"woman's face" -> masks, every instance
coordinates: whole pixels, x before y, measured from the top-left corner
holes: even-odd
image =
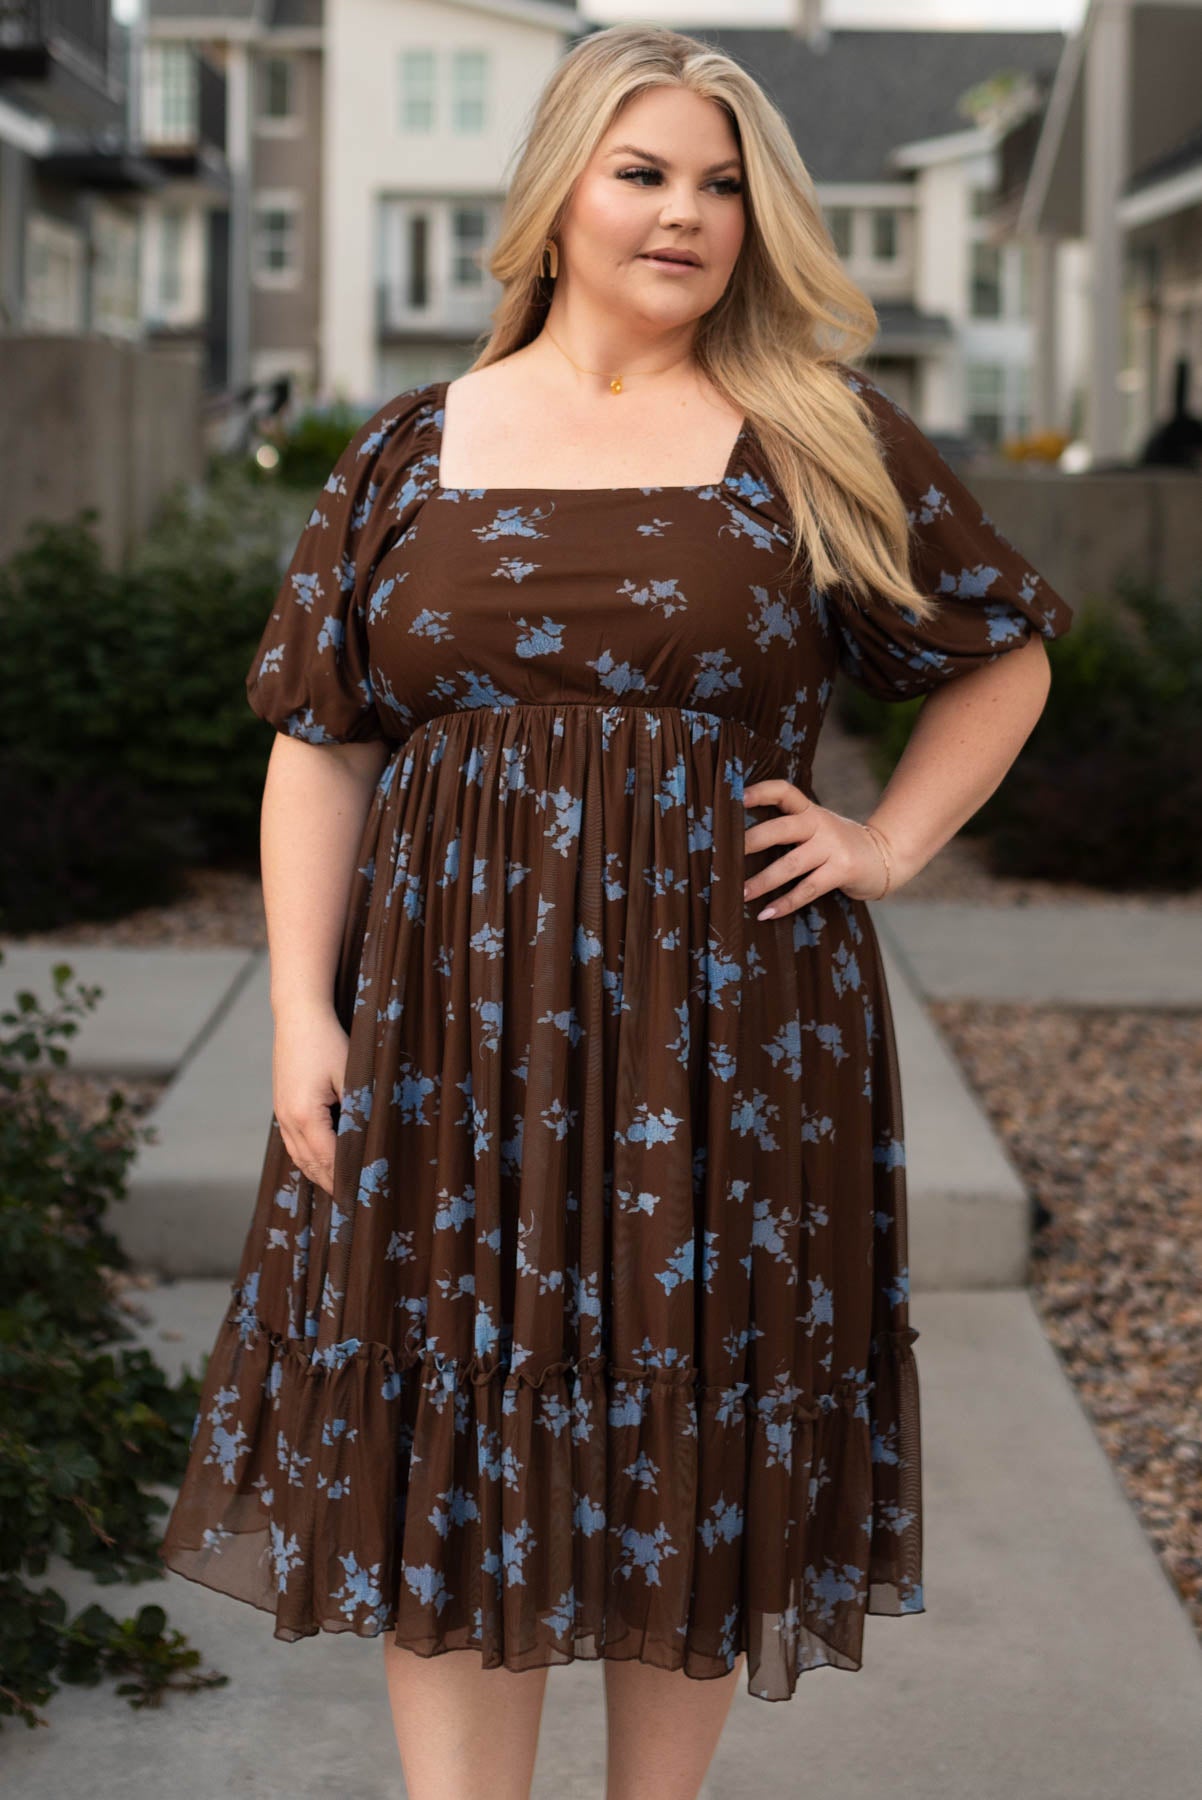
[[[718,104],[679,87],[656,87],[636,96],[619,110],[577,183],[559,235],[560,261],[556,286],[584,294],[611,313],[634,315],[667,329],[705,314],[722,297],[737,259],[744,236],[743,173],[736,139],[727,114]],[[658,264],[646,254],[659,248],[687,252],[693,260],[685,266]]]

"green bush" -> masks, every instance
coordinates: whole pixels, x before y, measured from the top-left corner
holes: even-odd
[[[225,862],[255,867],[263,767],[271,735],[246,704],[244,678],[297,532],[296,507],[224,468],[197,500],[180,488],[161,507],[152,530],[123,570],[106,568],[88,509],[68,524],[39,522],[0,571],[0,623],[10,675],[0,720],[0,780],[9,799],[0,851],[0,927],[17,932],[124,914],[134,904],[162,903],[177,894],[186,865]]]
[[[1202,836],[1196,828],[1202,798],[1202,590],[1179,602],[1146,584],[1122,582],[1113,599],[1077,603],[1071,632],[1047,645],[1053,678],[1045,710],[1000,787],[963,828],[965,834],[984,837],[987,862],[996,874],[1076,882],[1124,892],[1185,890],[1202,882]],[[887,704],[840,682],[840,721],[852,732],[871,732],[873,769],[883,784],[892,775],[922,701]]]
[[[299,415],[285,433],[275,440],[280,453],[279,476],[285,483],[310,490],[320,487],[326,480],[337,459],[363,421],[370,416],[346,402],[340,402],[324,408],[312,407]]]
[[[95,1685],[106,1674],[121,1677],[116,1691],[136,1706],[156,1705],[166,1689],[222,1685],[226,1676],[197,1674],[199,1654],[153,1604],[120,1622],[94,1602],[69,1621],[65,1601],[51,1586],[32,1587],[25,1578],[44,1575],[51,1555],[60,1557],[104,1585],[164,1578],[153,1519],[168,1508],[153,1484],[179,1484],[200,1395],[200,1377],[187,1372],[173,1385],[145,1348],[125,1348],[136,1337],[117,1301],[112,1272],[128,1269],[128,1259],[104,1222],[107,1207],[124,1194],[125,1171],[147,1129],[133,1124],[120,1091],[110,1092],[105,1116],[86,1124],[53,1092],[46,1070],[64,1065],[68,1053],[55,1039],[77,1032],[72,1014],[94,1005],[101,989],[79,987],[76,999],[66,995],[69,963],[53,970],[58,1010],[43,1011],[30,991],[19,992],[16,1010],[0,1013],[0,1718],[18,1716],[30,1727],[49,1722],[35,1711],[65,1683]]]

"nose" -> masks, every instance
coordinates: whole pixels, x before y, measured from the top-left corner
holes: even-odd
[[[669,183],[665,190],[660,216],[662,225],[674,224],[689,225],[696,224],[698,217],[698,205],[692,188],[689,183],[683,181],[679,183]]]

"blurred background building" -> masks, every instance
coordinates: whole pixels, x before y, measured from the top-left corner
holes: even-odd
[[[540,87],[568,46],[607,20],[556,0],[129,0],[126,20],[112,18],[109,0],[0,0],[0,321],[8,335],[94,336],[196,357],[208,412],[284,377],[291,397],[372,406],[414,382],[453,375],[470,364],[500,290],[485,268],[515,152]],[[873,373],[939,441],[991,451],[1042,432],[1073,439],[1077,468],[1134,460],[1197,366],[1202,336],[1202,0],[1086,0],[1075,30],[925,28],[902,0],[891,8],[898,25],[836,24],[820,0],[784,4],[775,23],[726,22],[715,0],[693,19],[680,1],[658,16],[729,50],[764,86],[790,122],[842,256],[879,311]]]

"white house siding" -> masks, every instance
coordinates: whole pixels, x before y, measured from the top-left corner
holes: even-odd
[[[381,251],[381,202],[390,197],[501,203],[518,145],[539,91],[563,53],[564,31],[550,18],[545,25],[466,5],[418,0],[340,0],[327,8],[323,177],[322,362],[327,392],[359,403],[378,402],[415,381],[456,373],[470,361],[469,342],[487,323],[500,288],[488,282],[470,323],[435,308],[426,328],[415,321],[411,340],[382,349],[378,341],[376,287]],[[400,52],[408,47],[433,49],[437,59],[438,118],[432,131],[406,133],[400,126]],[[486,121],[479,134],[455,133],[450,124],[449,53],[460,48],[487,51]]]

